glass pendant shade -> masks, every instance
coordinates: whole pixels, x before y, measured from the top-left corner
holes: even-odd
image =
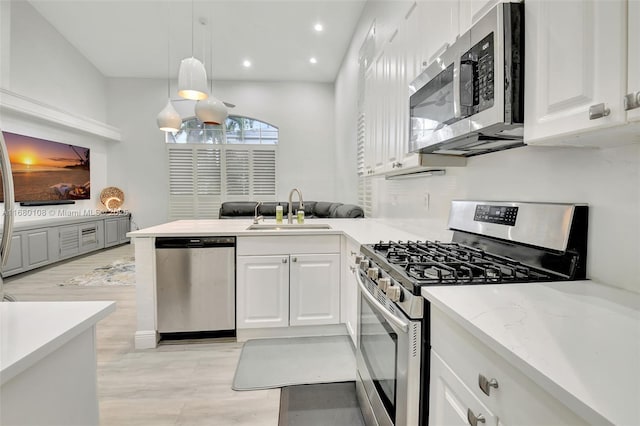
[[[170,100],[168,100],[167,104],[163,110],[158,114],[157,119],[157,123],[160,130],[167,132],[176,132],[180,129],[182,122],[181,116],[178,113],[173,106]]]
[[[205,99],[208,97],[207,90],[207,80],[206,71],[203,63],[193,57],[182,59],[180,66],[178,78],[178,95],[186,99],[197,100]]]
[[[219,100],[212,96],[210,96],[205,100],[201,100],[197,102],[195,107],[196,117],[205,124],[214,124],[218,125],[224,123],[228,116],[228,112],[227,108],[222,101]]]

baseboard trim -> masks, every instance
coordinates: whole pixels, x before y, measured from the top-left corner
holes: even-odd
[[[135,332],[135,349],[152,349],[156,348],[159,340],[159,334],[154,330],[147,330],[139,331],[141,330]]]
[[[238,329],[236,333],[237,341],[242,342],[252,339],[269,338],[294,337],[310,337],[325,336],[348,335],[345,324],[336,324],[334,325],[308,326],[282,327],[247,329]]]

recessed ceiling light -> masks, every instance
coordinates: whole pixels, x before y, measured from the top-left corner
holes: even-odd
[[[323,25],[320,23],[316,23],[314,26],[314,30],[317,32],[319,32],[323,31]]]
[[[311,57],[309,60],[309,61],[311,64],[315,64],[317,63],[317,59],[315,57]]]
[[[250,62],[252,61],[246,60],[243,61],[243,66],[247,68],[251,67],[252,63]]]

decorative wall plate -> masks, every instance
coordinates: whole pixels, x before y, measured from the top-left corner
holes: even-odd
[[[125,199],[124,194],[122,190],[116,187],[106,187],[101,191],[100,196],[100,200],[103,205],[110,211],[115,211],[119,209],[123,204]]]

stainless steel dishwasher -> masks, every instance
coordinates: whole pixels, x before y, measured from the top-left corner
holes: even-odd
[[[176,238],[156,238],[157,306],[158,333],[182,333],[232,331],[235,336],[235,237],[208,237]]]

